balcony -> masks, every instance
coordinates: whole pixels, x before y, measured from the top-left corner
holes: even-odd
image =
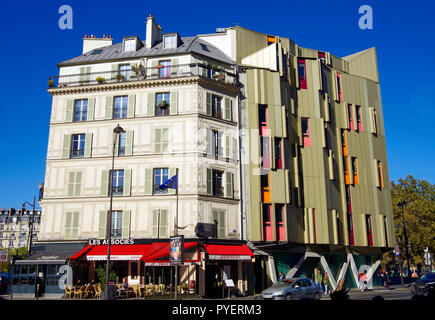
[[[96,85],[140,81],[155,80],[176,79],[195,76],[199,76],[213,80],[217,82],[229,85],[236,85],[236,75],[232,73],[214,66],[206,65],[198,63],[193,63],[189,64],[184,64],[168,66],[160,66],[149,68],[141,67],[116,71],[98,72],[76,74],[57,76],[50,76],[48,79],[48,85],[49,89],[56,88],[61,88],[83,86]]]

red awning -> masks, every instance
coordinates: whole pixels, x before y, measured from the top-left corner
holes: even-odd
[[[212,244],[204,244],[205,248],[209,254],[209,260],[247,260],[251,261],[254,255],[250,248],[246,244],[236,245]]]

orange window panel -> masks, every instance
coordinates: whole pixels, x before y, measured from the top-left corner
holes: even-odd
[[[262,202],[266,203],[270,203],[271,201],[270,179],[270,175],[269,173],[265,176],[262,176],[261,196]]]
[[[268,44],[274,43],[276,42],[276,38],[273,36],[267,36],[267,40]]]
[[[352,159],[352,167],[353,179],[354,185],[358,185],[359,184],[359,180],[358,163],[358,159],[354,157]]]
[[[381,161],[378,161],[378,166],[379,182],[380,188],[383,188],[384,187],[382,173],[382,166]]]
[[[344,130],[342,130],[342,144],[343,156],[347,157],[348,156],[347,139],[346,131]]]
[[[350,175],[348,161],[348,157],[344,155],[343,160],[344,177],[345,183],[346,185],[350,185]]]

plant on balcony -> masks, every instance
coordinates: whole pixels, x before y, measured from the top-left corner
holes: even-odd
[[[166,100],[161,101],[158,105],[160,108],[164,108],[168,107],[169,104],[168,103]]]
[[[131,69],[137,76],[137,78],[142,80],[146,78],[146,68],[141,64],[137,64],[139,65],[131,65]]]
[[[159,69],[163,68],[165,66],[161,65],[157,65],[156,68]]]
[[[100,84],[107,82],[105,81],[107,80],[103,77],[99,76],[94,79]]]
[[[115,77],[116,81],[121,82],[119,81],[124,81],[125,79],[125,78],[122,74],[118,73]]]
[[[55,87],[54,81],[51,79],[48,81],[48,87],[51,88]]]

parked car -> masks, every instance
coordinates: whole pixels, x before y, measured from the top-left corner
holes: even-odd
[[[411,284],[411,292],[412,292],[414,296],[427,296],[430,292],[435,290],[435,273],[429,273],[424,275],[421,279],[417,279],[416,281]]]
[[[279,280],[270,287],[264,290],[261,295],[263,299],[286,300],[316,299],[318,301],[321,297],[322,291],[320,287],[316,285],[312,279],[306,278],[291,278],[289,279]]]

